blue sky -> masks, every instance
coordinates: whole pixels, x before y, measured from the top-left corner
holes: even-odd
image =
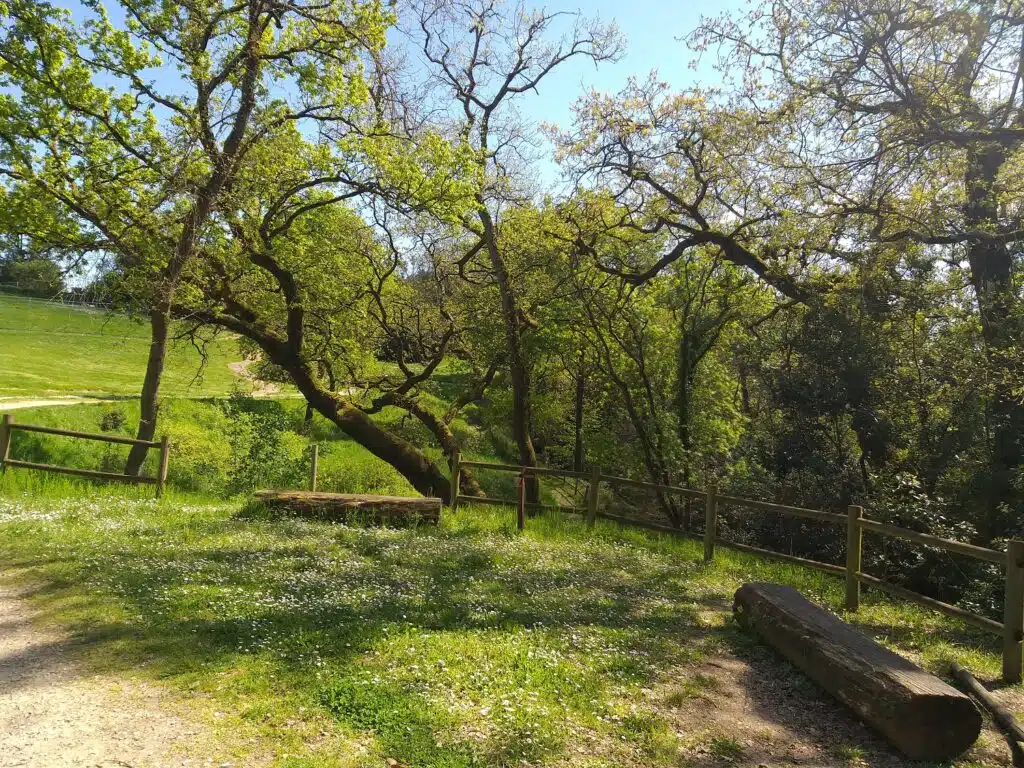
[[[624,87],[630,74],[644,79],[652,70],[657,70],[661,78],[680,89],[700,82],[706,84],[718,82],[716,74],[706,61],[695,71],[689,66],[694,56],[681,39],[698,25],[702,16],[716,16],[724,11],[741,12],[747,0],[706,0],[699,2],[652,0],[555,0],[551,2],[527,0],[533,7],[551,12],[581,12],[588,18],[598,17],[603,22],[616,22],[626,39],[626,53],[620,62],[597,65],[582,59],[569,61],[550,74],[542,85],[538,94],[532,94],[518,102],[525,117],[568,126],[571,116],[571,105],[582,92],[591,88],[614,93]],[[56,4],[70,9],[77,19],[86,15],[78,0],[56,0]],[[106,6],[115,23],[121,23],[124,15],[116,2],[106,2]],[[510,0],[509,9],[514,8],[516,0]]]
[[[616,93],[625,86],[630,75],[644,80],[652,70],[663,80],[680,89],[697,84],[717,84],[719,77],[706,60],[696,70],[690,66],[695,56],[682,39],[695,29],[703,16],[716,16],[726,11],[741,13],[750,0],[704,0],[700,3],[675,0],[526,0],[533,7],[551,12],[581,12],[587,17],[616,23],[625,37],[625,54],[619,62],[598,64],[581,59],[570,60],[547,76],[537,93],[526,94],[517,100],[517,109],[530,122],[545,122],[567,127],[571,124],[571,106],[581,94],[590,89]],[[550,153],[546,147],[542,152],[549,157],[540,163],[539,173],[548,183],[557,180],[557,170],[550,158]],[[77,19],[86,15],[78,0],[56,0],[57,4],[68,7]],[[106,2],[107,7],[115,23],[122,23],[123,15],[117,2]],[[160,73],[156,79],[167,85],[171,73]],[[517,0],[508,0],[509,11],[515,7]]]
[[[695,71],[689,67],[694,55],[681,40],[698,25],[702,16],[716,16],[724,11],[741,12],[746,4],[743,0],[705,0],[699,3],[685,0],[592,0],[583,4],[577,1],[537,3],[536,7],[551,11],[581,11],[588,17],[599,16],[603,22],[615,21],[627,39],[626,56],[617,63],[606,63],[599,66],[580,60],[568,62],[550,75],[537,94],[520,104],[526,117],[567,125],[571,118],[570,106],[580,93],[591,88],[611,92],[620,91],[632,74],[644,79],[651,70],[657,70],[660,78],[680,89],[699,83],[716,84],[719,78],[706,61]]]

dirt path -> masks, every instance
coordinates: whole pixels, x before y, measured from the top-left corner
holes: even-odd
[[[280,385],[274,383],[262,381],[255,376],[251,370],[251,367],[255,361],[251,360],[242,360],[244,361],[231,362],[228,366],[235,375],[248,381],[252,384],[254,388],[251,394],[254,397],[268,397],[278,393],[280,389]]]
[[[42,398],[10,399],[0,398],[0,412],[4,412],[29,408],[94,403],[109,402],[109,400],[98,398],[71,396],[57,396],[59,397]]]
[[[162,692],[142,682],[88,673],[74,659],[74,641],[55,632],[40,629],[24,599],[24,591],[0,584],[0,768],[177,768],[181,766],[228,765],[232,763],[212,763],[202,755],[202,745],[209,740],[205,729],[168,711]]]

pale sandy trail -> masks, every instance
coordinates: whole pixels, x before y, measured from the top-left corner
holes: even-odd
[[[162,702],[166,694],[151,685],[111,675],[89,673],[73,658],[74,642],[55,631],[40,628],[24,598],[25,591],[0,583],[0,768],[164,768],[211,765],[202,755],[202,745],[209,740],[205,728],[168,711]]]
[[[46,398],[8,399],[0,398],[0,413],[4,412],[29,408],[94,403],[111,402],[100,398],[72,396],[60,396],[58,397]]]

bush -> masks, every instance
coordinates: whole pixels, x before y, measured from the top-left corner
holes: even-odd
[[[297,420],[282,402],[236,394],[221,404],[223,414],[228,419],[233,452],[227,488],[228,493],[240,493],[263,487],[303,487],[308,465],[308,440],[294,431],[301,428],[301,418]]]
[[[127,416],[121,408],[115,407],[105,411],[100,421],[100,430],[104,432],[119,432],[123,430],[127,423]]]

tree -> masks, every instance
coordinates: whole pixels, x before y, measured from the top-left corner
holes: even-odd
[[[351,125],[371,95],[364,69],[383,46],[390,15],[376,2],[281,3],[274,0],[244,0],[236,5],[208,0],[172,4],[143,0],[124,0],[119,4],[126,23],[118,29],[98,2],[83,2],[88,18],[77,23],[69,12],[37,0],[13,0],[3,5],[9,19],[0,33],[0,170],[23,195],[48,201],[76,223],[78,231],[102,240],[131,278],[152,325],[150,352],[142,389],[138,439],[152,440],[156,430],[160,381],[177,292],[190,263],[216,233],[213,217],[225,191],[231,188],[252,149],[286,125],[304,124],[312,131],[335,125]],[[146,451],[136,446],[128,458],[126,473],[138,473]]]
[[[413,216],[397,227],[386,210],[373,212],[385,257],[372,266],[373,276],[368,283],[369,313],[381,336],[372,346],[389,354],[383,360],[396,363],[397,371],[389,369],[367,373],[349,368],[349,384],[364,390],[365,411],[373,415],[388,407],[401,408],[417,419],[438,443],[451,468],[460,446],[451,425],[465,407],[482,399],[493,380],[504,354],[487,341],[480,344],[480,337],[495,329],[494,317],[486,302],[479,302],[459,276],[456,260],[464,247],[464,238],[452,224],[434,224],[425,216]],[[445,361],[458,361],[471,373],[461,389],[447,392],[447,406],[429,391],[432,377]],[[461,491],[466,495],[485,496],[471,469],[461,468]]]
[[[473,240],[459,262],[464,271],[481,259],[500,296],[506,348],[506,362],[513,392],[512,431],[522,466],[536,466],[537,458],[531,434],[531,374],[523,339],[530,325],[513,277],[507,253],[507,240],[516,235],[503,227],[506,210],[529,198],[528,184],[522,172],[522,162],[529,149],[528,130],[517,119],[513,103],[523,95],[536,90],[548,74],[570,59],[585,58],[597,62],[614,59],[621,51],[617,29],[585,21],[581,16],[530,10],[520,4],[504,15],[498,0],[440,1],[418,4],[416,34],[421,42],[423,55],[431,67],[432,83],[438,104],[455,102],[456,110],[450,117],[461,140],[471,148],[475,161],[476,207],[461,220]],[[547,40],[561,21],[569,21],[571,29],[555,43]],[[535,477],[527,485],[528,502],[540,501]]]
[[[643,83],[634,81],[618,95],[589,93],[575,105],[575,126],[554,136],[563,168],[577,187],[614,202],[590,217],[574,245],[583,253],[589,253],[603,270],[633,284],[644,284],[675,262],[711,248],[732,264],[751,272],[790,300],[804,302],[814,293],[819,244],[832,244],[831,231],[792,214],[800,203],[799,192],[768,173],[773,154],[774,129],[750,111],[717,105],[713,94],[696,89],[677,93],[653,78]],[[657,254],[642,250],[609,260],[594,249],[593,239],[603,234],[606,240],[630,232],[662,237],[663,251]],[[641,253],[643,260],[628,259]]]
[[[1019,514],[1022,497],[1020,473],[1024,458],[1024,410],[1010,383],[1020,365],[1024,327],[1019,276],[1019,248],[1024,236],[1020,193],[1024,153],[1024,8],[1015,0],[968,4],[951,0],[922,4],[861,0],[837,4],[815,0],[772,0],[741,20],[725,17],[705,23],[691,38],[697,48],[718,47],[723,68],[742,77],[738,98],[761,120],[781,119],[787,127],[775,144],[775,166],[813,195],[815,218],[835,222],[836,252],[848,254],[860,242],[920,244],[952,269],[966,269],[974,292],[992,382],[989,492],[982,513],[981,538],[987,542]]]
[[[3,239],[7,242],[0,248],[0,284],[26,294],[47,298],[55,296],[64,288],[64,275],[58,263],[47,254],[27,249],[22,238],[16,236]]]
[[[412,209],[458,199],[462,182],[448,144],[425,134],[412,142],[389,132],[368,131],[359,141],[307,141],[295,125],[285,124],[252,147],[216,212],[217,230],[205,241],[202,255],[192,262],[175,310],[181,316],[237,333],[269,363],[286,372],[310,405],[364,447],[399,470],[419,492],[449,498],[449,481],[434,461],[412,443],[379,426],[347,387],[335,392],[333,384],[367,380],[376,368],[373,312],[387,307],[393,293],[402,293],[404,286],[393,279],[396,255],[387,238],[388,230],[375,227],[356,212],[355,203]],[[408,394],[404,379],[388,388],[392,395]],[[443,355],[446,342],[439,342],[435,353]],[[405,365],[412,378],[419,373]]]

